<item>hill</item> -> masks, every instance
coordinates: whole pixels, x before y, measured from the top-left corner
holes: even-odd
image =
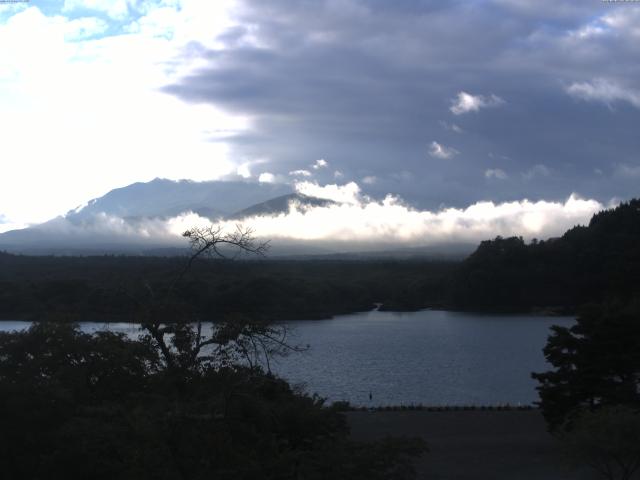
[[[594,214],[588,226],[578,226],[569,230],[560,238],[525,243],[521,237],[501,238],[482,242],[475,252],[463,262],[453,278],[452,303],[457,309],[526,310],[542,308],[560,311],[571,311],[584,303],[608,301],[626,303],[640,296],[640,199],[635,199],[608,210]]]

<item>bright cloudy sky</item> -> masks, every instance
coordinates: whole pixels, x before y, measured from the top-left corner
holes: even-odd
[[[239,175],[267,181],[348,185],[353,181],[367,198],[382,199],[390,192],[419,209],[467,208],[480,202],[547,201],[567,205],[568,199],[582,198],[605,205],[613,199],[638,196],[640,169],[640,4],[591,0],[267,0],[36,0],[0,5],[0,221],[5,227],[44,221],[117,187],[157,177],[202,180]]]

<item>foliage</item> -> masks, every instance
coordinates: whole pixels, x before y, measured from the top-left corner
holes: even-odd
[[[555,326],[544,350],[547,360],[556,369],[543,373],[534,373],[533,378],[539,381],[540,406],[547,421],[552,429],[570,426],[572,418],[584,409],[591,410],[610,405],[623,405],[640,407],[640,310],[632,305],[624,308],[616,306],[593,306],[585,309],[578,318],[576,324],[570,328]]]
[[[0,334],[0,452],[3,474],[12,479],[96,479],[301,478],[412,478],[409,459],[425,451],[421,441],[390,440],[383,444],[365,445],[350,441],[344,417],[337,411],[323,406],[322,400],[293,391],[288,384],[256,367],[230,366],[202,366],[189,372],[167,369],[160,360],[160,354],[150,343],[107,332],[91,335],[80,332],[76,325],[47,322],[34,324],[28,331]]]
[[[640,295],[640,199],[636,199],[609,210],[605,210],[593,216],[588,227],[573,227],[561,237],[542,241],[535,240],[528,244],[520,237],[504,238],[498,236],[495,240],[482,242],[478,248],[460,267],[455,274],[452,285],[452,302],[457,308],[496,310],[527,310],[537,307],[554,307],[561,311],[574,310],[585,303],[612,300],[626,302]]]
[[[239,315],[256,320],[296,320],[326,318],[336,315],[372,309],[375,302],[382,302],[385,308],[397,310],[414,310],[445,303],[447,279],[456,263],[419,260],[406,261],[300,260],[260,260],[203,258],[193,264],[173,288],[172,297],[178,311],[187,309],[210,321],[229,315]],[[138,301],[149,295],[148,285],[158,297],[164,296],[186,262],[186,258],[105,256],[87,257],[39,257],[17,256],[0,253],[0,318],[15,320],[21,318],[44,320],[80,320],[88,318],[99,320],[136,321],[139,311]]]
[[[640,412],[624,407],[606,407],[594,412],[587,410],[580,413],[569,432],[564,433],[561,437],[565,447],[570,456],[576,460],[588,464],[604,477],[609,480],[629,480],[640,466]]]

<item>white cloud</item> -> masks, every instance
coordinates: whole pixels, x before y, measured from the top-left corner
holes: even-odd
[[[252,174],[250,168],[251,164],[250,162],[246,162],[241,164],[237,167],[236,172],[238,175],[246,179],[251,178]]]
[[[259,175],[258,180],[259,182],[264,183],[274,183],[276,180],[276,176],[273,174],[269,172],[264,172]]]
[[[335,192],[345,188],[351,195],[348,202],[322,207],[298,207],[293,202],[287,214],[245,219],[245,223],[253,228],[262,237],[275,239],[282,238],[299,240],[367,243],[379,245],[391,244],[424,245],[447,242],[477,242],[500,235],[506,236],[519,235],[529,238],[541,238],[557,236],[577,224],[586,224],[592,215],[604,207],[596,200],[583,200],[573,194],[564,202],[529,201],[525,200],[495,204],[491,202],[478,202],[464,209],[447,208],[438,211],[416,210],[403,204],[397,197],[389,196],[379,202],[360,196],[356,184],[342,186],[330,186]],[[333,195],[333,200],[339,200],[339,196]]]
[[[493,94],[489,96],[477,95],[473,95],[463,91],[461,91],[456,95],[458,96],[451,101],[452,104],[450,110],[453,114],[458,115],[464,114],[470,112],[474,112],[478,111],[482,108],[496,107],[504,104],[506,102],[503,99]]]
[[[546,166],[542,164],[537,164],[523,174],[523,178],[527,181],[537,177],[548,177],[551,173],[550,169]]]
[[[342,178],[344,176],[343,172],[342,172],[338,170],[334,171],[334,178],[339,179],[337,178]]]
[[[490,179],[506,180],[508,177],[506,173],[501,169],[497,168],[495,169],[487,169],[485,172],[485,178]]]
[[[344,185],[330,184],[322,186],[315,182],[303,181],[305,182],[299,182],[294,185],[295,189],[300,193],[305,195],[323,199],[328,199],[339,203],[350,204],[357,204],[364,200],[360,192],[360,188],[354,181]]]
[[[310,171],[302,169],[298,170],[290,171],[289,174],[291,176],[296,176],[309,177],[313,174]]]
[[[328,163],[327,161],[323,159],[319,159],[314,163],[312,168],[316,170],[323,168],[327,168],[329,164]]]
[[[3,233],[12,230],[25,228],[28,226],[25,224],[12,222],[11,219],[4,215],[5,214],[0,214],[0,233]]]
[[[444,159],[448,159],[458,154],[459,153],[455,148],[451,147],[447,147],[435,141],[433,141],[430,145],[429,151],[429,155],[436,158]]]
[[[637,108],[640,108],[640,91],[635,89],[627,88],[612,80],[602,78],[598,78],[590,82],[573,83],[566,88],[567,93],[572,96],[583,100],[600,102],[603,103],[611,108],[614,103],[619,102],[627,102]]]

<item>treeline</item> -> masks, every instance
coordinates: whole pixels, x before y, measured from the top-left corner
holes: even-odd
[[[176,284],[173,293],[177,304],[195,311],[200,318],[215,321],[226,315],[241,314],[268,320],[325,318],[338,314],[369,310],[377,303],[384,303],[384,308],[396,310],[412,310],[445,304],[447,297],[446,282],[457,263],[436,261],[282,261],[269,259],[264,261],[212,260],[198,260],[182,280]],[[0,319],[104,320],[135,320],[138,304],[148,296],[165,294],[185,264],[186,258],[111,256],[81,257],[38,257],[18,256],[0,253]]]
[[[576,226],[559,238],[525,243],[521,237],[501,238],[482,242],[476,251],[462,263],[453,276],[451,284],[451,304],[457,308],[467,309],[524,311],[540,308],[553,310],[557,312],[572,311],[584,304],[605,302],[623,304],[636,301],[640,296],[640,200],[636,199],[612,209],[603,211],[593,216],[588,226]]]

